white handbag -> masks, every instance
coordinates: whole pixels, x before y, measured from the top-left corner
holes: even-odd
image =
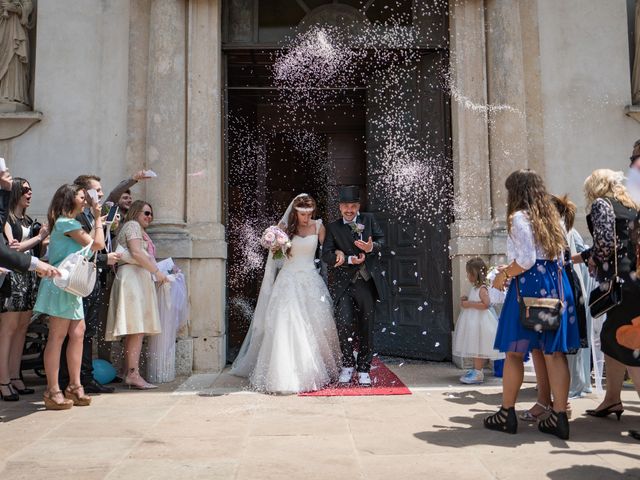
[[[87,297],[93,290],[96,282],[97,272],[96,264],[97,252],[94,256],[93,262],[86,255],[91,251],[92,242],[79,251],[68,255],[57,267],[62,276],[53,278],[53,283],[59,288],[67,292],[80,297]]]

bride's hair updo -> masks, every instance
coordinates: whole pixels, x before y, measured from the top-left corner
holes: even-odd
[[[295,199],[293,203],[293,207],[289,215],[287,229],[286,234],[291,238],[298,234],[298,217],[297,215],[298,209],[309,209],[313,216],[316,212],[316,202],[311,196],[307,195],[303,195]]]

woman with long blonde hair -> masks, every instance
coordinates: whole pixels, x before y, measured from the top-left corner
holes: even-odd
[[[576,350],[580,344],[573,297],[567,277],[562,267],[563,254],[566,244],[565,235],[559,214],[552,202],[541,177],[531,170],[520,170],[510,174],[505,183],[508,194],[507,223],[508,227],[507,254],[510,263],[501,268],[492,286],[502,289],[508,284],[508,290],[499,321],[494,348],[506,354],[503,381],[503,399],[500,411],[484,419],[485,428],[510,433],[517,433],[517,418],[515,412],[515,405],[524,374],[523,360],[525,355],[533,351],[542,351],[546,363],[553,400],[553,406],[548,417],[537,425],[539,430],[566,440],[569,436],[569,425],[566,411],[569,387],[569,372],[565,353]],[[520,299],[524,297],[562,299],[564,307],[557,319],[557,329],[526,328],[521,322]]]
[[[584,186],[588,214],[587,221],[594,242],[592,247],[573,257],[574,262],[584,262],[588,264],[590,273],[600,284],[600,288],[606,289],[615,276],[623,280],[622,287],[622,302],[607,312],[607,317],[601,332],[601,349],[605,356],[605,361],[607,377],[605,398],[597,408],[586,412],[589,416],[606,417],[614,413],[619,420],[624,410],[620,396],[626,368],[640,394],[640,359],[634,349],[624,345],[624,330],[630,327],[634,318],[640,317],[640,282],[637,277],[637,251],[638,207],[629,194],[624,185],[624,173],[607,169],[600,169],[594,171],[586,180]]]

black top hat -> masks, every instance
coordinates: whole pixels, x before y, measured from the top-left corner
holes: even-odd
[[[360,203],[360,192],[358,186],[340,186],[339,191],[339,203]]]

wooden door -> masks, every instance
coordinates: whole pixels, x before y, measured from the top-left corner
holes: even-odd
[[[440,209],[442,214],[427,220],[419,212],[435,208],[429,202],[448,201],[444,199],[418,197],[411,199],[413,212],[399,208],[398,202],[384,187],[380,172],[384,147],[389,138],[383,115],[388,115],[388,99],[381,95],[382,86],[373,85],[369,95],[367,131],[369,210],[375,213],[385,232],[386,244],[382,259],[389,299],[378,306],[374,339],[376,351],[383,354],[439,361],[451,359],[451,335],[452,317],[451,294],[451,271],[448,251],[450,212]],[[429,161],[439,163],[436,167],[443,182],[450,182],[446,172],[452,172],[449,165],[449,111],[447,99],[438,85],[437,77],[439,68],[446,59],[439,52],[424,52],[417,61],[417,67],[411,75],[407,75],[402,98],[407,100],[403,123],[408,126],[404,134],[410,143],[415,140],[421,152],[428,153]]]

